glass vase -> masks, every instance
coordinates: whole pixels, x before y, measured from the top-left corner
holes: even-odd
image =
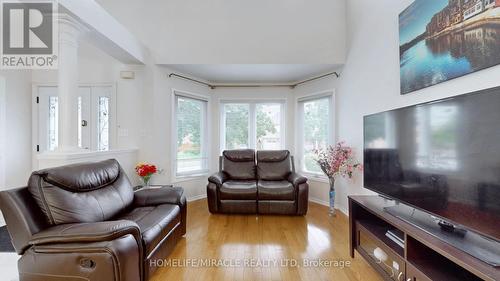
[[[329,215],[331,216],[335,216],[335,179],[333,178],[329,178],[329,186],[330,184],[329,193]]]
[[[142,177],[143,183],[144,183],[144,187],[150,187],[151,175],[147,176]]]

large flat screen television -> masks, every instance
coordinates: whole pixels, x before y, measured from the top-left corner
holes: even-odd
[[[500,87],[375,114],[364,117],[364,186],[373,191],[434,215],[439,218],[475,231],[500,242]]]

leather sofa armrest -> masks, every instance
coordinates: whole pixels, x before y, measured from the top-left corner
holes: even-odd
[[[110,221],[90,223],[78,223],[57,225],[41,231],[31,237],[29,244],[33,246],[56,243],[89,243],[93,242],[110,241],[130,234],[134,237],[139,246],[142,246],[141,237],[141,232],[139,226],[134,222],[126,220],[120,220],[116,221]]]
[[[228,180],[228,177],[226,173],[224,172],[218,172],[209,177],[208,181],[215,184],[220,187],[224,182]]]
[[[293,172],[289,175],[288,180],[288,181],[292,183],[295,187],[299,186],[299,185],[307,182],[307,178],[297,173]]]
[[[181,187],[164,187],[162,188],[145,188],[138,191],[134,193],[134,206],[138,207],[155,206],[163,204],[172,204],[181,206],[185,205],[186,201],[184,194],[184,189]]]
[[[187,207],[186,198],[184,194],[184,189],[181,187],[164,187],[162,188],[148,188],[142,189],[134,193],[134,201],[133,205],[136,207],[140,207],[155,206],[163,204],[169,204],[178,205],[180,209],[181,215],[181,231],[182,235],[186,234],[187,226]]]

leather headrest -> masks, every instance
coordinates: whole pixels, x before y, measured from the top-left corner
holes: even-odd
[[[280,162],[286,160],[290,153],[288,150],[263,150],[261,151],[257,151],[257,161],[260,162]]]
[[[82,163],[70,165],[62,167],[52,168],[34,172],[34,174],[41,176],[46,182],[67,190],[74,192],[85,192],[99,189],[112,183],[117,179],[120,173],[120,166],[117,160],[113,159],[92,163]]]
[[[229,160],[235,162],[246,162],[255,161],[255,151],[252,149],[245,149],[241,150],[229,150],[223,151],[223,156]]]

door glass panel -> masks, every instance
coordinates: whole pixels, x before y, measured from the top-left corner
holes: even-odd
[[[49,109],[48,132],[48,150],[50,151],[54,151],[58,146],[58,97],[54,96],[50,96],[48,100],[49,100],[49,105],[48,103]]]
[[[109,97],[99,97],[99,102],[98,109],[99,107],[98,120],[98,151],[105,151],[109,150]]]

